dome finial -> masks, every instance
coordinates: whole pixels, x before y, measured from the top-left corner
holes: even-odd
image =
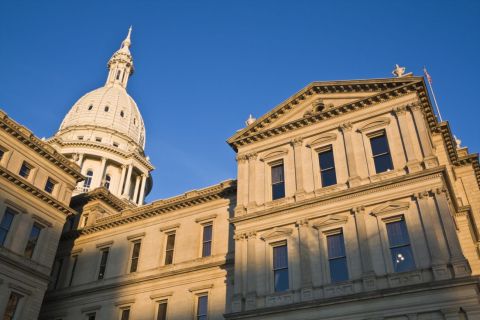
[[[124,46],[130,47],[131,43],[131,36],[132,26],[130,26],[128,32],[127,37],[123,40],[121,48],[126,47]]]

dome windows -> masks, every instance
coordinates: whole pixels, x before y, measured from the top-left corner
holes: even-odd
[[[134,118],[133,121],[134,125],[136,125],[136,118]]]
[[[104,109],[105,112],[108,112],[109,110],[109,106],[105,106]]]
[[[92,110],[93,109],[93,105],[89,105],[88,108],[88,110]]]
[[[123,119],[124,115],[124,113],[123,109],[120,113],[120,115]]]

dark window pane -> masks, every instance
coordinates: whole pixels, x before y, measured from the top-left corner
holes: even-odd
[[[402,219],[402,220],[394,222],[388,223],[386,224],[389,241],[391,247],[396,246],[406,245],[410,243],[409,240],[408,234],[405,222],[406,221]]]
[[[101,251],[102,255],[101,256],[100,268],[99,269],[98,279],[103,279],[105,275],[106,267],[108,259],[109,250],[107,249]]]
[[[89,313],[91,314],[87,314],[88,318],[88,320],[95,320],[96,318],[96,314],[94,313]]]
[[[384,132],[382,135],[377,136],[370,138],[371,147],[372,149],[372,153],[374,160],[376,173],[384,172],[393,169],[393,165],[388,145],[387,137]]]
[[[408,246],[397,247],[395,248],[391,248],[392,260],[395,272],[402,272],[411,270],[415,269],[415,265],[413,256],[410,245],[406,245]]]
[[[272,178],[272,184],[283,182],[284,182],[284,168],[283,164],[279,164],[281,165],[272,166],[271,170]]]
[[[319,156],[320,168],[324,170],[325,169],[333,168],[335,167],[334,163],[333,150],[330,149],[330,150],[319,153]]]
[[[289,289],[288,261],[287,245],[277,246],[273,247],[273,260],[274,282],[274,288],[275,292],[284,291]]]
[[[20,300],[23,296],[19,294],[12,292],[7,303],[6,309],[5,310],[3,319],[6,320],[10,320],[14,319],[18,304]]]
[[[385,153],[389,153],[388,143],[385,134],[383,134],[378,136],[370,138],[372,150],[372,154],[375,155],[373,156]]]
[[[212,234],[212,225],[205,225],[203,229],[203,234],[202,253],[202,257],[206,257],[211,255]]]
[[[392,160],[391,159],[390,154],[385,154],[377,156],[374,159],[376,173],[379,173],[384,172],[390,170],[394,169],[393,168]]]
[[[123,311],[122,309],[121,320],[129,320],[130,313],[130,309],[124,309]]]
[[[78,259],[78,256],[73,256],[73,263],[72,267],[71,272],[69,283],[69,286],[71,286],[74,278],[76,268]]]
[[[278,183],[272,185],[272,200],[280,199],[285,197],[285,187],[284,183]]]
[[[281,245],[283,246],[279,246],[273,247],[273,265],[274,269],[287,268],[288,266],[288,261],[287,246],[285,245]]]
[[[281,270],[276,270],[274,273],[274,288],[275,292],[279,292],[288,290],[289,288],[289,284],[288,269],[279,269]]]
[[[411,270],[415,268],[415,264],[411,248],[407,229],[406,224],[403,217],[401,220],[389,223],[386,224],[387,232],[390,245],[390,249],[392,257],[392,261],[395,272],[402,272]]]
[[[206,257],[211,255],[211,242],[207,242],[203,244],[202,249],[202,257]]]
[[[204,226],[203,233],[203,241],[211,241],[212,239],[212,226],[210,225],[206,225],[208,226]]]
[[[137,271],[139,256],[141,246],[141,242],[140,241],[133,243],[132,256],[131,261],[130,272],[135,272]]]
[[[167,265],[173,263],[173,258],[175,242],[175,234],[169,234],[167,237],[166,251],[165,260],[165,265]]]
[[[55,261],[54,266],[52,269],[53,283],[53,287],[54,289],[57,288],[58,283],[60,276],[63,264],[64,259],[59,259]]]
[[[10,228],[13,221],[15,215],[13,211],[9,208],[7,208],[2,218],[2,220],[0,224],[0,246],[3,246]]]
[[[89,170],[90,171],[87,171],[86,177],[84,181],[84,188],[90,188],[90,186],[92,181],[93,175],[93,171]]]
[[[344,257],[345,255],[345,251],[343,233],[327,236],[328,255],[329,259],[339,258],[340,257]]]
[[[197,314],[197,319],[207,319],[208,309],[208,296],[204,295],[206,296],[202,296],[198,297]]]
[[[322,187],[326,187],[328,186],[337,184],[335,169],[330,169],[322,171],[321,172],[321,177]]]
[[[166,320],[167,318],[167,303],[165,302],[159,304],[158,309],[157,320]]]
[[[331,281],[334,282],[344,281],[348,280],[348,275],[347,262],[345,257],[341,258],[339,258],[330,260],[329,262]]]
[[[5,153],[5,151],[1,149],[0,150],[0,162],[2,160]]]
[[[31,170],[30,166],[24,162],[21,167],[19,173],[19,175],[25,178],[28,178],[29,175]]]
[[[41,227],[39,225],[35,224],[32,227],[28,241],[25,249],[24,254],[26,257],[31,258],[35,249],[41,231]]]

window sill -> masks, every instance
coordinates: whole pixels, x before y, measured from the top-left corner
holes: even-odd
[[[314,192],[315,196],[320,196],[331,193],[347,189],[347,185],[345,184],[337,184],[329,186],[320,188],[315,190]]]
[[[392,170],[380,173],[370,176],[370,182],[376,182],[385,180],[400,176],[406,174],[405,170],[401,169],[396,169],[398,170],[393,169],[395,170]]]

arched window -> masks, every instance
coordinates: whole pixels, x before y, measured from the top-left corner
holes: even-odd
[[[124,111],[121,111],[120,114],[120,115],[123,119],[124,115]]]
[[[91,185],[92,180],[93,176],[93,172],[92,170],[88,170],[86,174],[86,179],[84,181],[84,186],[83,184],[84,190],[82,191],[86,192],[88,191]]]
[[[89,105],[88,110],[92,110],[93,106],[94,105]]]
[[[111,176],[107,174],[105,178],[104,185],[105,188],[108,189],[109,189],[110,184],[111,180]]]
[[[121,71],[119,70],[117,71],[116,80],[119,80],[120,78]]]
[[[104,111],[107,112],[109,111],[109,107],[107,106],[105,106]]]

